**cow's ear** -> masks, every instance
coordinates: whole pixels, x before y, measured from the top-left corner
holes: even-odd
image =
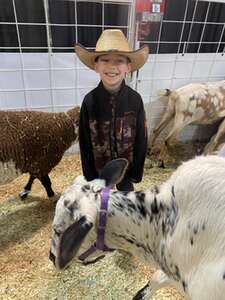
[[[112,186],[119,183],[124,177],[125,174],[128,167],[128,162],[126,159],[120,158],[121,159],[116,159],[109,162],[105,165],[99,177],[100,179],[104,179],[106,183],[106,186]]]
[[[84,216],[67,228],[67,229],[63,234],[60,240],[58,252],[56,262],[56,268],[61,269],[65,268],[74,257],[79,249],[84,239],[92,227],[93,227],[93,223],[87,221],[86,217]]]

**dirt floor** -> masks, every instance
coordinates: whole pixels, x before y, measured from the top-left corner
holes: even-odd
[[[25,174],[11,183],[0,187],[0,300],[22,299],[67,300],[89,300],[93,299],[102,300],[129,300],[141,288],[145,285],[154,270],[141,264],[137,259],[117,252],[108,255],[102,260],[93,265],[83,266],[74,262],[66,271],[57,272],[48,258],[51,236],[51,227],[55,208],[55,204],[61,193],[72,181],[76,176],[81,174],[80,161],[77,155],[64,156],[60,163],[50,174],[54,191],[58,194],[52,199],[48,199],[43,188],[37,180],[34,184],[30,197],[23,201],[17,196],[29,177]],[[143,182],[135,186],[137,190],[155,185],[167,179],[172,170],[168,169],[146,168]],[[179,300],[184,299],[173,289],[160,289],[152,300]]]

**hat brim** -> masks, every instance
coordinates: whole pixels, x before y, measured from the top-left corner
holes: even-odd
[[[137,50],[133,51],[119,51],[115,50],[105,51],[101,51],[88,50],[80,44],[76,44],[75,47],[75,51],[81,61],[89,68],[94,70],[95,63],[95,59],[99,56],[104,55],[111,53],[112,53],[128,57],[131,63],[131,71],[134,71],[139,69],[144,65],[148,58],[149,53],[149,49],[148,46],[144,46]]]

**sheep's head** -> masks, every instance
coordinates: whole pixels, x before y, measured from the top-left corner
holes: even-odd
[[[72,121],[74,126],[74,131],[76,138],[76,142],[78,138],[79,125],[80,111],[80,107],[78,106],[75,107],[67,111],[67,114]]]
[[[87,182],[84,177],[80,176],[76,178],[72,185],[64,192],[58,201],[56,206],[55,215],[53,222],[53,235],[50,253],[50,258],[58,269],[62,269],[66,267],[75,256],[77,258],[95,242],[97,237],[96,232],[99,206],[100,202],[100,191],[105,187],[111,187],[121,181],[126,171],[128,164],[127,159],[118,159],[108,163],[101,172],[99,179]],[[103,252],[97,251],[87,259],[93,260]]]

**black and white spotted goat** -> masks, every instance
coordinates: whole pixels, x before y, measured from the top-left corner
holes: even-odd
[[[135,192],[120,192],[107,189],[119,181],[127,169],[127,160],[120,159],[113,161],[106,165],[99,179],[88,182],[81,177],[76,178],[72,185],[62,195],[57,204],[53,225],[53,236],[50,254],[50,258],[58,269],[64,269],[74,257],[87,262],[103,253],[99,250],[121,249],[133,254],[149,264],[159,269],[143,289],[139,291],[133,299],[148,299],[155,291],[164,286],[173,284],[187,299],[196,300],[221,300],[225,298],[225,158],[216,156],[199,157],[182,164],[164,184],[151,190]],[[109,194],[109,199],[105,199],[105,195]]]

